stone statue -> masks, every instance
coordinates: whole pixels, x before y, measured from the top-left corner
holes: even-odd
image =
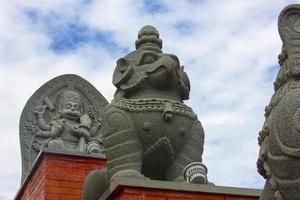
[[[34,111],[37,116],[38,126],[41,130],[35,133],[37,137],[46,138],[40,142],[38,140],[33,146],[38,149],[45,146],[54,149],[59,149],[84,152],[89,151],[86,148],[86,144],[91,140],[91,136],[95,135],[100,126],[100,120],[96,118],[91,128],[91,119],[88,114],[82,115],[82,104],[80,95],[76,92],[71,90],[65,90],[60,96],[58,108],[57,116],[51,118],[49,125],[45,120],[44,114],[49,105],[54,104],[47,98],[44,105],[40,106]],[[97,150],[93,149],[95,151]]]
[[[296,200],[300,199],[300,4],[287,6],[281,13],[278,20],[278,25],[279,33],[283,42],[282,51],[279,57],[279,63],[281,67],[274,84],[275,88],[275,92],[265,110],[265,120],[262,131],[260,131],[258,141],[259,139],[260,150],[257,164],[259,173],[266,179],[266,184],[260,199],[263,200]]]
[[[63,152],[70,152],[93,153],[103,154],[102,139],[100,133],[101,119],[101,115],[107,102],[103,96],[89,83],[85,80],[75,75],[70,74],[57,77],[51,80],[41,87],[28,101],[22,113],[20,124],[20,137],[23,169],[22,174],[22,183],[29,172],[31,166],[40,150],[46,148]]]
[[[183,171],[185,167],[194,162],[202,162],[202,158],[204,138],[204,132],[201,124],[198,120],[196,115],[191,108],[184,104],[183,100],[189,99],[190,85],[188,77],[176,56],[171,54],[162,53],[162,41],[159,37],[158,31],[153,26],[145,26],[140,30],[136,43],[136,50],[119,59],[113,75],[113,83],[117,89],[113,100],[104,113],[101,130],[104,148],[107,160],[107,170],[96,170],[90,173],[85,183],[83,196],[85,200],[98,199],[107,188],[110,182],[119,177],[129,177],[141,179],[149,179],[184,182]],[[204,181],[201,183],[206,183],[207,179],[196,179]]]

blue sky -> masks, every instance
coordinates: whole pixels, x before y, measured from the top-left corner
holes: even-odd
[[[123,0],[97,1],[87,0],[75,1],[71,0],[27,1],[10,0],[12,1],[0,1],[0,101],[1,136],[0,147],[0,200],[12,199],[20,185],[21,163],[18,134],[19,118],[24,105],[31,95],[43,84],[56,76],[68,73],[75,73],[89,81],[110,101],[115,89],[111,82],[116,60],[134,49],[134,45],[139,29],[146,24],[154,25],[160,32],[164,52],[176,54],[189,76],[191,84],[190,100],[185,102],[194,109],[203,125],[206,134],[203,158],[208,168],[209,179],[217,185],[241,187],[262,188],[264,180],[256,173],[256,160],[258,151],[257,136],[264,120],[264,108],[268,103],[273,91],[273,82],[279,67],[276,56],[280,53],[282,43],[277,30],[277,18],[281,10],[287,5],[297,1],[273,0],[243,0],[219,1],[215,0],[205,1],[189,0],[175,1],[167,0],[143,1]]]

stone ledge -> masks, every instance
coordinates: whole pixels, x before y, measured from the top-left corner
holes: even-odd
[[[136,191],[131,190],[129,193],[138,195],[138,191],[140,191],[141,196],[146,196],[144,191],[151,191],[151,195],[155,195],[155,191],[159,197],[166,197],[172,193],[182,193],[183,196],[186,196],[183,194],[188,194],[192,197],[193,196],[198,199],[197,195],[205,195],[209,196],[213,199],[218,199],[222,197],[224,199],[235,199],[235,197],[241,200],[243,199],[247,200],[254,199],[259,199],[262,190],[258,189],[240,188],[209,185],[202,185],[183,183],[163,181],[149,180],[136,179],[128,178],[120,178],[115,180],[111,183],[110,187],[103,195],[99,200],[104,200],[115,199],[120,193],[124,193],[124,189],[133,189]],[[180,194],[176,194],[176,198],[180,198]],[[127,199],[125,198],[119,198],[122,199]],[[148,197],[147,199],[152,199]],[[162,193],[165,192],[165,194]]]

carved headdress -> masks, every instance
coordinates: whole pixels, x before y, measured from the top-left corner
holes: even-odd
[[[81,103],[81,98],[80,94],[73,90],[66,90],[60,95],[59,102],[60,104],[68,101],[73,101]]]
[[[154,51],[161,52],[162,46],[162,41],[159,37],[159,33],[155,28],[155,27],[149,25],[145,25],[147,26],[142,27],[138,34],[138,38],[135,43],[136,49],[141,49],[150,50]]]

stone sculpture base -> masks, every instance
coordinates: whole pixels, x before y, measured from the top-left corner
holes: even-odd
[[[249,189],[217,186],[209,185],[202,185],[182,183],[170,182],[163,181],[143,180],[131,179],[127,178],[117,179],[118,180],[113,181],[109,189],[103,195],[99,200],[112,200],[116,199],[121,200],[258,200],[262,190],[253,189]]]
[[[55,200],[60,199],[69,200],[82,200],[83,183],[89,172],[95,169],[101,169],[106,167],[106,159],[98,156],[77,154],[72,153],[68,154],[51,150],[44,150],[39,155],[29,175],[26,179],[15,197],[16,200],[29,200],[33,199],[46,200]],[[114,180],[109,188],[99,200],[112,200],[116,199],[123,200],[179,200],[183,199],[194,200],[258,200],[262,190],[226,187],[207,185],[202,185],[162,181],[146,180],[123,178]]]
[[[101,169],[106,167],[106,159],[98,156],[69,153],[62,153],[51,150],[43,150],[37,158],[30,173],[19,190],[15,198],[17,200],[31,200],[35,199],[42,200],[54,200],[60,199],[69,200],[82,200],[82,195],[83,183],[89,172],[95,169]]]

